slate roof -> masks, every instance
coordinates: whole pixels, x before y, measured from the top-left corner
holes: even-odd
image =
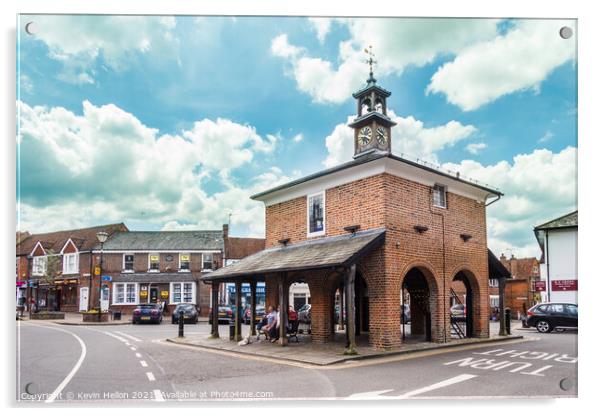
[[[316,269],[349,265],[369,251],[383,244],[385,236],[384,228],[361,231],[356,233],[305,241],[280,247],[269,248],[247,257],[234,264],[221,268],[202,277],[201,280],[209,281],[214,280],[225,280],[229,278],[289,271]]]
[[[16,252],[17,256],[26,256],[30,254],[39,240],[45,250],[51,250],[58,254],[67,241],[71,239],[77,247],[79,251],[88,251],[98,244],[96,233],[100,231],[105,231],[110,235],[128,230],[126,226],[122,223],[113,224],[103,225],[86,228],[69,230],[65,230],[47,233],[33,234],[29,236],[16,245]]]
[[[425,170],[480,189],[499,196],[504,195],[499,190],[471,181],[462,178],[456,175],[449,174],[429,166],[391,154],[382,152],[373,152],[341,164],[292,181],[253,195],[250,198],[256,200],[271,193],[289,188],[324,176],[360,165],[382,158],[387,158]]]
[[[117,276],[113,276],[113,282],[120,283],[127,283],[131,282],[144,283],[158,283],[181,282],[190,282],[198,280],[189,273],[130,273],[128,274],[124,273]]]
[[[132,231],[117,234],[107,240],[104,245],[104,250],[109,251],[164,250],[171,250],[175,251],[184,250],[223,250],[223,235],[221,230],[200,230],[196,231]],[[94,249],[100,249],[99,245]]]
[[[578,227],[578,210],[570,213],[550,221],[535,227],[535,230],[540,230],[561,228]]]

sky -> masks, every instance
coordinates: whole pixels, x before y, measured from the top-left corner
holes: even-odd
[[[380,85],[393,93],[388,101],[389,114],[397,123],[392,132],[393,154],[424,159],[500,189],[505,197],[487,208],[488,245],[497,255],[540,256],[532,227],[577,209],[577,97],[576,22],[571,20],[249,17],[20,15],[17,51],[17,225],[19,230],[42,232],[124,221],[131,230],[217,229],[230,220],[231,233],[240,236],[264,236],[264,204],[248,199],[254,193],[352,159],[353,151],[352,131],[346,124],[353,118],[356,106],[351,94],[365,85],[368,71],[364,49],[370,44],[376,57],[375,75]],[[558,30],[567,25],[576,33],[569,39],[560,38]],[[24,25],[34,21],[35,35],[27,34]]]

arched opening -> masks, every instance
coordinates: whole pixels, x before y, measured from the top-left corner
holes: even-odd
[[[375,102],[374,110],[382,114],[384,110],[383,109],[383,103],[381,99],[379,98],[377,98]]]
[[[421,268],[413,267],[405,276],[402,282],[400,294],[400,308],[399,313],[402,332],[402,341],[405,342],[413,340],[430,342],[432,339],[432,317],[435,308],[434,301],[436,297],[435,291],[430,289],[427,277]]]
[[[474,277],[469,271],[460,271],[453,277],[449,302],[450,308],[451,334],[452,338],[469,338],[474,336],[475,318],[475,304],[478,298],[478,288],[474,281]]]
[[[369,333],[369,296],[368,285],[359,270],[356,274],[354,287],[355,297],[354,303],[355,309],[355,332],[356,336]],[[347,323],[347,299],[345,291],[344,276],[341,275],[336,281],[332,293],[332,313],[331,317],[332,327],[331,329],[333,334],[337,334],[344,335]]]
[[[367,114],[368,112],[372,111],[371,100],[367,98],[363,100],[361,104],[361,115]]]
[[[308,284],[303,278],[295,278],[288,287],[289,321],[293,321],[296,316],[297,319],[298,333],[311,334],[311,292]]]

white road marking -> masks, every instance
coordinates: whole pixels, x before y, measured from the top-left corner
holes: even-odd
[[[142,367],[148,367],[148,364],[145,362],[147,361],[141,360],[140,363]]]
[[[415,390],[396,396],[383,396],[382,394],[393,391],[392,389],[356,393],[349,396],[345,399],[380,399],[384,400],[399,399],[403,399],[408,398],[427,392],[465,381],[478,376],[475,375],[467,374],[464,374]]]
[[[120,336],[119,336],[107,331],[103,331],[103,333],[117,339],[122,342],[126,343],[126,345],[129,345],[128,341],[124,338]]]
[[[165,400],[162,395],[160,390],[158,389],[157,389],[153,390],[153,392],[155,401],[161,401],[161,402],[165,401]]]
[[[53,329],[70,334],[79,342],[81,349],[81,353],[79,358],[75,365],[69,373],[61,383],[57,387],[54,391],[45,402],[48,403],[52,403],[59,396],[62,391],[71,380],[77,372],[81,366],[86,356],[87,350],[86,345],[80,337],[74,333],[64,329],[60,328],[56,328],[52,326],[45,326],[48,328]]]
[[[142,340],[131,335],[124,333],[120,331],[116,331],[114,332],[120,335],[130,339],[131,340],[138,342],[142,342]]]
[[[443,381],[438,383],[405,393],[398,398],[408,398],[420,394],[441,388],[449,386],[455,384],[477,377],[476,375],[466,374],[462,374],[460,375]]]
[[[142,358],[142,355],[139,353],[135,353],[136,357],[138,358]]]
[[[150,381],[154,381],[156,380],[152,372],[147,372],[146,375],[149,380]]]

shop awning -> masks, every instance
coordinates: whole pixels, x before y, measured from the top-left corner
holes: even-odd
[[[269,248],[244,258],[238,262],[222,268],[203,276],[200,280],[209,281],[223,281],[233,278],[262,275],[270,273],[309,270],[334,267],[349,266],[373,249],[383,245],[385,238],[385,228],[378,228],[337,236],[305,241],[274,248]]]
[[[159,283],[182,282],[192,282],[198,280],[198,278],[194,277],[189,273],[123,273],[113,277],[112,281],[116,283]]]

